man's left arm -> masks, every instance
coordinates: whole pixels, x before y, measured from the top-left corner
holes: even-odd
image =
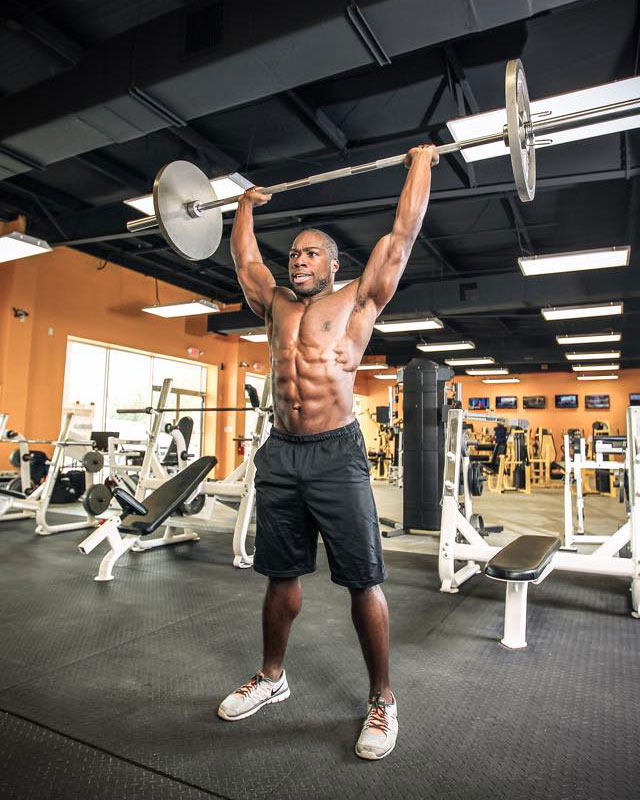
[[[421,228],[428,204],[431,182],[431,167],[438,163],[438,154],[435,147],[430,145],[422,145],[411,149],[407,155],[407,163],[409,172],[399,199],[394,223],[391,233],[381,238],[374,248],[361,277],[358,293],[359,304],[374,303],[378,315],[393,296],[407,263],[414,243]]]

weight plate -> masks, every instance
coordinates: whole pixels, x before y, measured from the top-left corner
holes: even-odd
[[[482,535],[484,530],[484,524],[483,517],[479,514],[473,513],[469,520],[470,524],[474,527],[476,531]]]
[[[180,507],[181,512],[186,516],[189,516],[197,514],[203,509],[206,499],[204,494],[197,494],[194,499],[189,502],[184,502]]]
[[[88,473],[95,473],[101,470],[104,465],[104,456],[98,451],[88,451],[83,457],[82,461],[83,467]]]
[[[519,197],[522,202],[528,202],[534,199],[536,184],[536,172],[534,139],[531,126],[531,116],[528,90],[523,66],[519,58],[508,61],[505,77],[505,100],[507,116],[507,136],[513,173]]]
[[[108,488],[103,484],[95,484],[87,491],[83,499],[83,505],[87,513],[94,515],[102,513],[109,507],[112,495]]]
[[[20,452],[17,448],[16,450],[12,451],[9,458],[9,461],[12,466],[16,468],[20,468],[21,461],[20,456]]]
[[[168,164],[159,171],[154,182],[153,191],[154,208],[158,223],[164,237],[173,250],[186,259],[196,261],[208,258],[218,249],[222,235],[222,213],[219,207],[203,212],[201,216],[192,217],[187,210],[187,205],[194,201],[202,203],[216,200],[217,196],[207,176],[195,165],[185,161],[178,160]]]
[[[17,477],[12,479],[6,484],[5,488],[9,490],[18,492],[22,492],[22,481],[20,477]]]

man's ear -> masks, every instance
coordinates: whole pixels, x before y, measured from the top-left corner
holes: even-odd
[[[332,274],[333,273],[334,274],[339,270],[340,264],[339,266],[339,261],[335,259],[333,259],[331,263]]]

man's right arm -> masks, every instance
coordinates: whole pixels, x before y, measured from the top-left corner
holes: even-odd
[[[254,313],[263,318],[270,309],[272,304],[276,283],[272,274],[262,261],[253,226],[253,207],[268,202],[270,195],[261,194],[257,189],[250,189],[239,201],[234,221],[231,237],[231,252],[239,281],[248,304]]]

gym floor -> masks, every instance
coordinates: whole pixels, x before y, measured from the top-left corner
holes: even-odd
[[[229,535],[208,534],[199,542],[124,557],[111,584],[92,582],[101,554],[83,557],[74,549],[83,532],[71,532],[44,538],[34,536],[31,521],[1,525],[0,560],[3,565],[3,612],[0,624],[0,793],[6,798],[234,798],[367,798],[371,796],[415,798],[636,798],[639,779],[640,623],[630,616],[627,585],[619,578],[556,573],[530,593],[528,649],[510,653],[499,645],[503,613],[503,588],[478,576],[455,595],[440,594],[435,557],[397,549],[433,538],[412,536],[384,540],[390,577],[385,587],[391,610],[393,684],[398,697],[401,729],[395,752],[381,763],[358,760],[352,752],[365,709],[367,686],[364,666],[351,624],[347,591],[330,583],[322,548],[318,572],[304,579],[305,604],[292,634],[287,668],[292,698],[239,723],[225,723],[215,716],[218,701],[259,667],[261,602],[265,579],[249,570],[235,571],[229,565]],[[527,504],[542,529],[549,524],[552,506],[562,495],[550,493],[542,512],[535,496],[482,496],[477,505],[490,524],[508,512],[525,525]],[[392,508],[394,487],[376,485],[381,511]],[[614,501],[608,501],[610,518],[618,510]]]

